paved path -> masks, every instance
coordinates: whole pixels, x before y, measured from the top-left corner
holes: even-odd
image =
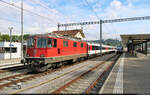
[[[101,93],[144,93],[150,93],[150,57],[134,57],[127,53],[126,53],[124,54],[123,54],[119,60],[118,60],[109,76],[105,82],[100,92]]]
[[[20,59],[11,59],[13,60],[8,59],[6,60],[0,60],[0,69],[11,67],[15,66],[19,66],[24,65],[20,63]]]

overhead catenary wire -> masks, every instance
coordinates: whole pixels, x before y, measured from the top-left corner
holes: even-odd
[[[27,12],[40,17],[46,20],[51,21],[53,20],[45,16],[42,16],[42,15],[31,11],[23,8],[23,10]],[[5,2],[7,1],[0,0],[0,2],[1,2],[14,7],[20,9],[22,8],[18,6],[17,6],[13,3]]]
[[[98,19],[100,19],[99,15],[97,13],[93,8],[94,7],[90,6],[89,2],[86,0],[84,0],[91,10],[95,15],[97,18]],[[108,33],[109,33],[110,30],[107,29],[109,29],[104,23],[103,25]]]

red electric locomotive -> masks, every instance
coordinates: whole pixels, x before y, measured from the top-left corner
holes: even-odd
[[[46,35],[42,34],[44,35],[36,35],[30,36],[27,42],[27,50],[25,59],[21,61],[21,62],[25,64],[29,70],[37,72],[45,71],[50,67],[57,67],[57,66],[67,62],[79,61],[89,57],[96,56],[100,54],[100,45],[98,44],[92,43],[88,43],[84,41],[71,38],[60,35],[52,34]],[[115,51],[115,47],[104,45],[102,45],[102,52],[103,54],[106,53],[114,52]]]
[[[60,65],[65,61],[70,62],[77,60],[80,60],[86,57],[87,55],[87,43],[83,41],[79,40],[68,39],[68,38],[59,36],[55,34],[50,34],[52,35],[36,35],[30,36],[27,42],[27,51],[26,56],[24,62],[30,70],[35,71],[44,71],[48,69],[48,68],[53,66]]]

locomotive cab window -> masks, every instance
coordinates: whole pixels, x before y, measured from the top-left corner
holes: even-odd
[[[30,37],[27,41],[27,47],[30,48],[34,46],[34,41],[33,37]]]
[[[77,47],[77,43],[75,41],[73,44],[73,47]]]
[[[45,38],[38,38],[37,41],[37,48],[46,48],[47,44],[47,39]]]
[[[83,47],[83,43],[81,43],[80,46]]]

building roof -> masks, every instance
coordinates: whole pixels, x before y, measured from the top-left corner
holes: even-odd
[[[81,29],[77,29],[75,30],[67,30],[59,31],[55,31],[51,32],[54,33],[66,36],[75,37],[75,36],[79,31],[84,39],[85,37],[85,36],[82,30]]]
[[[120,35],[122,40],[123,45],[126,46],[128,43],[129,39],[133,40],[133,44],[137,44],[142,43],[148,41],[150,41],[150,34],[130,34],[126,35]]]

